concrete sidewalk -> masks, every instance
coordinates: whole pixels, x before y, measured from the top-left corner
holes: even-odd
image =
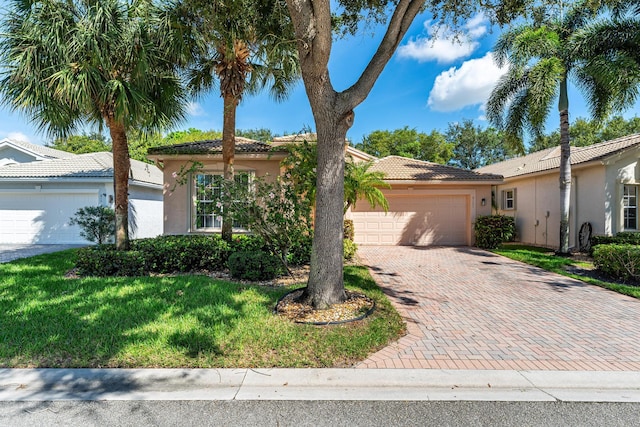
[[[598,372],[534,371],[395,369],[369,369],[365,371],[353,369],[0,369],[0,401],[115,400],[314,400],[458,401],[530,401],[599,402],[640,402],[640,372]]]

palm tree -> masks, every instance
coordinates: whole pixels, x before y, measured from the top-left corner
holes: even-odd
[[[132,2],[121,0],[42,0],[34,1],[12,0],[9,11],[1,22],[4,32],[0,62],[3,70],[0,87],[5,103],[15,110],[21,110],[41,129],[55,136],[66,136],[89,122],[108,127],[112,142],[116,224],[116,245],[118,249],[127,249],[129,245],[128,224],[128,183],[130,168],[127,134],[130,129],[160,129],[172,124],[183,117],[186,98],[176,68],[185,61],[180,41],[181,37],[167,12],[156,7],[151,0]]]
[[[388,202],[379,188],[391,188],[390,184],[384,181],[385,172],[377,171],[369,171],[374,162],[358,162],[348,161],[345,165],[344,190],[345,203],[344,214],[351,206],[355,208],[357,200],[365,198],[374,209],[378,204],[387,212],[389,208]]]
[[[191,18],[191,23],[198,22],[202,25],[205,44],[189,74],[189,85],[196,94],[205,92],[211,89],[217,81],[223,102],[223,119],[222,152],[224,168],[224,179],[232,183],[234,179],[234,165],[236,114],[237,107],[245,93],[253,94],[268,86],[274,99],[279,102],[285,98],[299,78],[300,74],[293,31],[286,9],[286,4],[278,0],[268,0],[261,4],[253,1],[241,2],[216,3],[212,8],[206,4],[203,9],[196,8],[184,13]],[[232,222],[229,216],[223,213],[222,237],[229,242],[232,236]],[[228,212],[229,206],[223,211]]]
[[[495,58],[500,66],[509,64],[509,70],[500,80],[492,92],[487,103],[487,116],[494,125],[505,131],[508,144],[522,148],[523,131],[527,130],[536,137],[540,137],[553,102],[557,97],[560,120],[560,204],[561,212],[559,253],[569,253],[569,215],[571,176],[569,128],[569,102],[567,88],[570,79],[581,89],[588,103],[593,117],[597,120],[602,120],[612,111],[630,106],[638,91],[637,78],[616,81],[600,77],[611,73],[602,62],[595,61],[576,48],[574,41],[578,36],[582,37],[592,29],[591,24],[597,21],[598,13],[590,8],[588,0],[584,0],[573,4],[566,10],[552,16],[548,15],[532,24],[521,25],[505,32],[499,38],[495,47]]]

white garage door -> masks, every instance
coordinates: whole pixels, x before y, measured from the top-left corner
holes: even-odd
[[[371,211],[366,201],[360,201],[356,211],[352,212],[356,243],[364,245],[468,245],[468,230],[470,229],[468,196],[450,196],[387,196],[390,208],[387,214],[379,210]]]
[[[98,191],[91,193],[0,193],[0,243],[19,244],[31,243],[46,244],[60,244],[87,243],[79,236],[80,229],[76,226],[72,226],[68,224],[70,217],[74,215],[78,208],[89,206],[94,206],[98,204]]]

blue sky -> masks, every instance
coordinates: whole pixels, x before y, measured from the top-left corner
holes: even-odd
[[[434,130],[445,131],[448,123],[471,119],[478,125],[487,126],[483,106],[494,84],[503,72],[493,62],[490,51],[499,33],[497,29],[491,32],[488,21],[478,14],[466,23],[463,36],[456,43],[446,28],[439,30],[438,37],[434,38],[434,30],[428,13],[417,17],[399,48],[390,61],[367,98],[355,111],[355,123],[346,136],[354,143],[360,142],[364,136],[376,130],[393,130],[406,126],[428,133]],[[240,105],[237,114],[237,129],[267,128],[277,135],[295,133],[305,128],[315,128],[313,118],[301,81],[286,101],[276,104],[266,93],[245,98]],[[332,82],[337,90],[343,90],[355,82],[373,54],[382,35],[381,29],[374,34],[372,29],[359,35],[334,42],[330,64]],[[222,128],[222,102],[217,91],[191,102],[187,120],[175,129],[197,128],[205,130]],[[42,134],[19,113],[13,113],[0,106],[0,139],[7,137],[43,144],[50,139]],[[570,94],[570,118],[589,117],[580,93],[573,90]],[[552,110],[546,131],[550,132],[558,126],[557,114]],[[637,116],[640,106],[636,106],[624,113],[625,117]]]

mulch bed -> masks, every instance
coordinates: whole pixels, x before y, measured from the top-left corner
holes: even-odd
[[[312,306],[295,301],[304,293],[304,288],[289,292],[277,304],[275,310],[277,314],[299,323],[322,324],[329,324],[344,323],[363,319],[371,313],[375,307],[375,302],[370,298],[363,294],[346,290],[347,300],[339,304],[335,304],[328,309],[322,310],[314,310]]]

